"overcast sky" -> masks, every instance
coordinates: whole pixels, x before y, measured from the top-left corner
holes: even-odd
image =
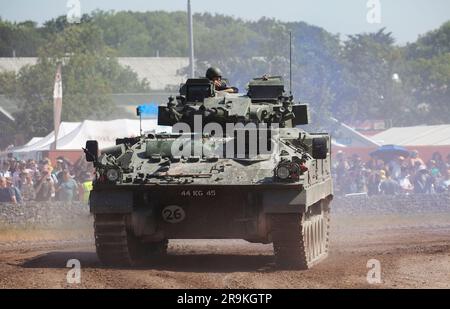
[[[215,0],[192,0],[192,7],[194,12],[207,12],[224,14],[251,20],[256,20],[264,16],[278,19],[284,21],[304,21],[324,28],[333,33],[339,33],[343,35],[372,31],[385,27],[393,33],[398,42],[402,44],[416,40],[418,36],[436,28],[446,21],[450,19],[450,0],[269,0]],[[33,20],[40,23],[44,21],[67,13],[67,3],[72,0],[0,0],[0,14],[1,18],[14,21]],[[174,11],[186,9],[186,0],[80,0],[82,14],[96,9],[113,10],[152,11],[157,10]],[[367,20],[367,15],[370,9],[366,7],[369,1],[381,2],[381,24],[370,24]]]

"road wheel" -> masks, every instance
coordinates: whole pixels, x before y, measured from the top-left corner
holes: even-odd
[[[271,215],[272,236],[276,266],[284,268],[291,268],[304,270],[309,269],[327,257],[329,250],[329,209],[322,210],[318,213],[313,211],[301,214],[281,214]]]
[[[136,237],[127,227],[127,217],[123,215],[95,215],[95,221],[94,225],[95,233],[95,240],[97,255],[103,265],[108,266],[141,266],[155,261],[159,258],[167,253],[168,240],[150,243],[145,243]]]

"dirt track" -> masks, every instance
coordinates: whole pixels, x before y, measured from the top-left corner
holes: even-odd
[[[171,241],[169,249],[170,255],[161,265],[139,269],[107,269],[100,266],[95,253],[89,229],[79,235],[75,232],[59,231],[55,233],[34,231],[29,233],[29,240],[18,242],[10,239],[0,239],[0,288],[450,288],[450,215],[437,214],[433,215],[400,216],[396,215],[359,218],[333,217],[331,254],[328,259],[309,271],[282,271],[274,268],[273,263],[272,249],[270,245],[250,244],[240,240],[222,241],[199,240],[191,241]],[[383,284],[371,285],[367,283],[366,277],[369,270],[366,265],[371,258],[381,262]],[[65,267],[69,259],[78,259],[82,265],[81,284],[67,284],[66,275],[69,269]],[[27,239],[23,231],[19,239]]]

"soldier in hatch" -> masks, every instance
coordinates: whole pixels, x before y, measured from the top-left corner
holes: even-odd
[[[227,86],[225,81],[222,80],[222,74],[219,68],[210,67],[207,71],[206,74],[206,78],[207,78],[214,83],[216,92],[217,91],[223,91],[229,93],[238,93],[239,90],[235,87],[229,87]]]

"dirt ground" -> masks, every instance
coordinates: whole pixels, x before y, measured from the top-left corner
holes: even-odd
[[[330,257],[309,271],[289,271],[277,270],[274,266],[271,245],[250,244],[240,240],[229,240],[225,241],[211,240],[171,241],[169,247],[169,257],[158,266],[132,269],[110,269],[102,267],[97,260],[90,229],[76,230],[64,230],[0,231],[0,288],[450,288],[450,214],[401,215],[362,217],[332,216],[331,249]],[[78,259],[81,264],[81,284],[68,284],[66,277],[69,270],[66,265],[70,259]],[[369,284],[366,278],[369,271],[367,264],[370,259],[379,260],[381,267],[381,284]]]

